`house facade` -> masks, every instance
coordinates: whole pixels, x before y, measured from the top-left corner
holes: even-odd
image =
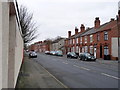
[[[64,52],[64,42],[65,38],[60,38],[60,39],[53,41],[51,45],[51,49],[49,50],[54,51],[60,50]]]
[[[80,32],[77,31],[80,29],[76,28],[75,29],[75,34],[73,35],[71,35],[71,31],[68,31],[68,37],[65,41],[65,50],[66,54],[68,52],[75,52],[79,54],[83,52],[87,52],[92,54],[97,58],[110,59],[114,60],[118,60],[118,29],[117,20],[112,19],[108,22],[101,25],[100,26],[100,22],[99,17],[96,17],[94,23],[94,27],[85,29],[85,26],[82,24],[81,23]]]

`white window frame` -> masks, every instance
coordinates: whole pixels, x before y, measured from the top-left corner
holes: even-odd
[[[90,46],[90,54],[93,54],[93,46]]]
[[[79,48],[80,47],[76,46],[76,52],[79,53]]]
[[[82,37],[80,37],[80,44],[82,44]]]
[[[85,43],[87,43],[87,36],[85,36],[84,39]]]
[[[104,55],[109,55],[109,47],[108,46],[104,46]]]
[[[85,48],[85,51],[87,54],[88,50],[88,46],[83,47]]]
[[[108,32],[106,30],[104,33],[104,40],[108,40]]]
[[[97,41],[100,41],[100,33],[97,33]]]
[[[93,41],[93,35],[90,35],[90,43],[94,42]]]
[[[78,44],[78,38],[76,38],[76,44]]]

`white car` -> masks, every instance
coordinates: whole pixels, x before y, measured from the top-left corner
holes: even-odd
[[[30,51],[29,56],[31,58],[37,58],[37,53],[34,51]]]

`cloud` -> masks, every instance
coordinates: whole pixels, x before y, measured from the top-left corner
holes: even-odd
[[[40,33],[40,36],[37,38],[38,42],[39,40],[43,40],[47,38],[52,38],[58,36],[66,36],[67,38],[67,34],[68,30],[71,30],[73,35],[74,33],[74,29],[76,25],[79,28],[81,24],[85,24],[86,27],[93,27],[94,25],[94,21],[95,17],[100,17],[101,22],[102,24],[110,20],[110,18],[115,18],[116,14],[117,16],[118,5],[117,7],[118,3],[119,0],[113,1],[115,0],[110,0],[108,3],[108,0],[96,0],[98,1],[92,0],[87,1],[89,0],[82,0],[82,3],[81,0],[30,0],[32,1],[25,0],[22,2],[19,0],[19,3],[23,4],[28,7],[29,10],[34,13],[34,19],[40,27],[39,28],[38,33]]]

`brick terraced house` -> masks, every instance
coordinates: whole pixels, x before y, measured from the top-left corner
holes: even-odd
[[[65,50],[66,54],[68,52],[75,52],[79,54],[82,52],[88,52],[92,54],[97,58],[101,58],[110,60],[110,59],[114,60],[118,60],[118,29],[119,31],[118,26],[120,26],[120,24],[118,24],[117,20],[112,19],[108,22],[101,25],[100,26],[100,22],[99,17],[96,17],[94,23],[94,27],[85,29],[85,26],[82,24],[81,23],[80,32],[78,32],[78,28],[76,26],[75,30],[75,34],[73,35],[71,35],[71,31],[68,31],[68,37],[65,41]]]

